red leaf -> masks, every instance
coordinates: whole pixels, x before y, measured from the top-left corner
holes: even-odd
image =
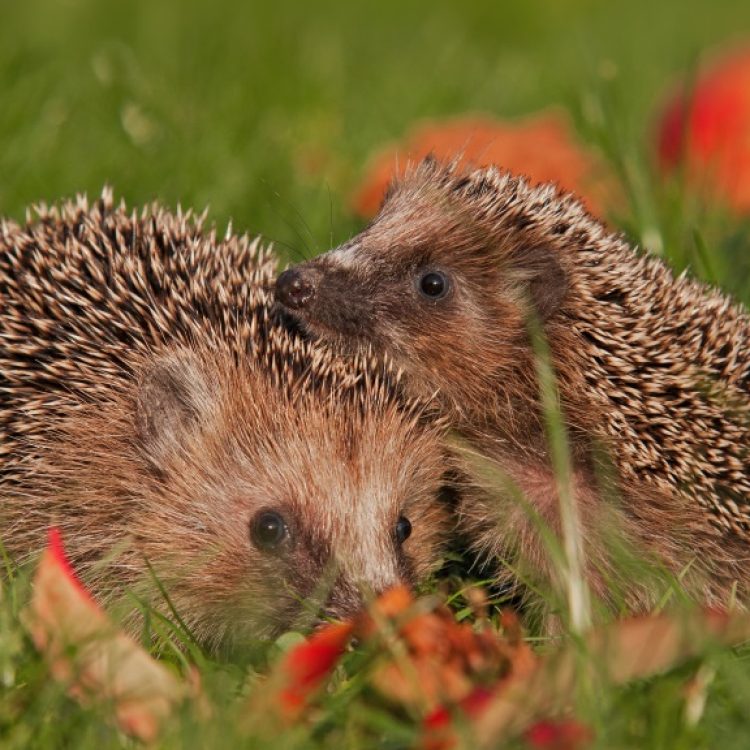
[[[67,558],[63,545],[61,531],[56,527],[51,527],[48,531],[48,542],[45,554],[57,568],[68,580],[70,584],[76,588],[83,598],[88,599],[98,610],[98,604],[96,604],[91,594],[82,583],[76,574]]]
[[[538,722],[529,728],[524,734],[524,738],[530,747],[542,750],[580,750],[588,745],[593,739],[593,732],[589,727],[573,720],[553,721],[546,720]]]
[[[327,625],[300,644],[292,648],[284,657],[279,667],[282,683],[282,687],[279,694],[279,703],[283,714],[289,718],[296,717],[333,669],[346,648],[354,628],[353,622]]]

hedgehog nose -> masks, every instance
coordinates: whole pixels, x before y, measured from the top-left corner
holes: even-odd
[[[307,305],[314,295],[315,290],[311,280],[304,275],[300,270],[292,268],[285,271],[277,278],[276,285],[276,297],[279,302],[289,308],[296,310],[301,308]]]

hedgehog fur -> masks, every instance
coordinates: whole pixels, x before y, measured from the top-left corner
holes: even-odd
[[[619,533],[681,576],[690,594],[716,605],[736,595],[746,598],[750,573],[750,318],[745,310],[718,291],[683,276],[676,277],[661,260],[638,252],[588,213],[575,197],[559,193],[554,186],[531,187],[525,180],[493,168],[468,171],[428,160],[392,186],[378,215],[364,231],[340,247],[287,271],[277,281],[277,299],[309,334],[350,352],[364,346],[389,354],[406,373],[412,393],[435,394],[454,427],[524,493],[542,519],[559,531],[557,490],[539,397],[537,357],[528,331],[531,318],[540,323],[550,350],[570,445],[574,487],[583,520],[591,583],[603,597],[610,598],[610,583],[602,572],[612,566],[604,537]],[[507,560],[523,553],[538,568],[555,571],[527,514],[503,501],[465,497],[463,523],[479,549]],[[623,580],[631,606],[647,607],[653,599],[633,581]]]

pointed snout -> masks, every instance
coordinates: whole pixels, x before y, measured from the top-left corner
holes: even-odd
[[[359,274],[355,268],[341,261],[339,249],[289,268],[278,276],[275,283],[275,299],[277,306],[287,313],[290,318],[303,326],[307,335],[349,338],[357,343],[372,337],[375,320],[370,278],[364,274]]]
[[[298,266],[288,269],[280,274],[276,281],[275,294],[277,301],[283,306],[292,310],[300,310],[306,307],[315,296],[317,283],[317,274],[313,269],[302,266]]]

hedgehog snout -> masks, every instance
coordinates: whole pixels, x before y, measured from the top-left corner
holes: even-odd
[[[316,287],[316,275],[312,270],[301,267],[295,267],[286,270],[277,277],[275,292],[276,299],[287,308],[294,310],[298,310],[308,305],[315,295]]]

